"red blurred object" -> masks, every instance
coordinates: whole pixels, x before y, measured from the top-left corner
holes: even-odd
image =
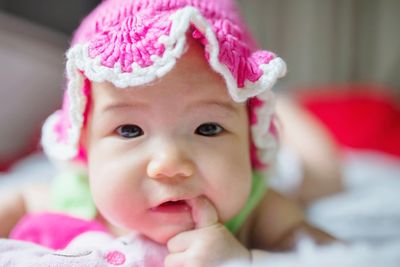
[[[306,109],[319,118],[322,123],[330,130],[339,143],[345,147],[374,150],[388,153],[393,155],[400,156],[400,105],[399,98],[395,97],[392,89],[377,85],[332,85],[330,86],[318,87],[311,90],[301,90],[298,96],[300,102]]]

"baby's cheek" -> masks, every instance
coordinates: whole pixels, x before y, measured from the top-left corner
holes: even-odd
[[[229,172],[223,171],[215,173],[213,187],[214,192],[210,197],[216,206],[219,214],[220,220],[225,221],[229,220],[240,212],[246,203],[251,191],[252,180],[251,171],[244,171],[247,169],[245,168],[238,169],[231,167]],[[218,179],[218,184],[214,181]]]
[[[102,167],[92,169],[89,173],[90,186],[93,198],[96,205],[99,210],[103,212],[107,212],[107,214],[109,210],[112,210],[116,203],[120,200],[118,185],[112,175],[111,175]]]
[[[125,227],[125,222],[128,221],[133,214],[130,213],[129,210],[132,206],[132,205],[127,204],[127,200],[123,198],[117,193],[108,193],[102,194],[95,194],[95,202],[97,207],[99,211],[105,219],[113,224],[113,225],[121,227]]]
[[[122,183],[115,184],[110,182],[106,187],[94,193],[96,195],[95,202],[101,214],[109,221],[116,226],[127,228],[135,228],[139,227],[136,224],[140,222],[141,218],[141,214],[145,205],[144,199],[141,199],[141,193],[132,189],[131,191],[129,185],[125,185]]]
[[[233,188],[225,187],[224,191],[225,190],[230,192],[221,196],[220,199],[221,207],[219,210],[220,221],[226,222],[238,214],[243,209],[250,194],[250,188],[246,184],[242,184],[241,188]]]

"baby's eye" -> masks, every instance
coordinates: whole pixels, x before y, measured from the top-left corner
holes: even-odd
[[[219,134],[224,131],[224,128],[218,124],[216,123],[204,123],[197,127],[197,128],[195,131],[195,133],[203,136],[207,136],[210,137],[215,136]]]
[[[136,125],[132,125],[126,124],[128,125],[123,125],[118,127],[116,130],[117,134],[122,137],[125,138],[135,138],[144,134],[143,130],[138,126]]]

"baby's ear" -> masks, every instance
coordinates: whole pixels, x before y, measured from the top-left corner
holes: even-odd
[[[93,85],[93,84],[89,79],[85,77],[83,89],[83,93],[86,97],[86,102],[85,109],[83,113],[83,124],[80,132],[79,145],[79,149],[86,154],[87,150],[88,152],[89,143],[88,139],[89,135],[90,123],[91,117],[91,113],[92,99],[91,92]]]
[[[86,154],[87,154],[88,149],[89,145],[88,138],[88,126],[86,121],[82,127],[79,140],[79,149]]]

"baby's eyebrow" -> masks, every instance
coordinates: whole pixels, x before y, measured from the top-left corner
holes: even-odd
[[[188,103],[184,108],[184,112],[194,112],[199,109],[206,110],[213,109],[218,109],[222,111],[228,115],[239,115],[240,111],[239,107],[231,103],[225,101],[215,100],[199,100],[201,101],[196,101],[192,103]],[[139,102],[117,102],[113,103],[105,104],[102,108],[101,106],[101,111],[105,113],[109,113],[135,109],[138,110],[147,110],[152,107],[147,103]]]
[[[117,102],[117,103],[106,104],[101,108],[102,112],[115,112],[120,111],[126,109],[148,109],[149,107],[147,104],[138,102],[134,103]]]
[[[231,103],[223,101],[215,100],[205,100],[197,102],[196,102],[189,106],[188,107],[189,111],[191,109],[195,109],[200,107],[203,108],[216,108],[221,109],[229,113],[236,114],[234,115],[239,115],[239,108],[234,105]]]

